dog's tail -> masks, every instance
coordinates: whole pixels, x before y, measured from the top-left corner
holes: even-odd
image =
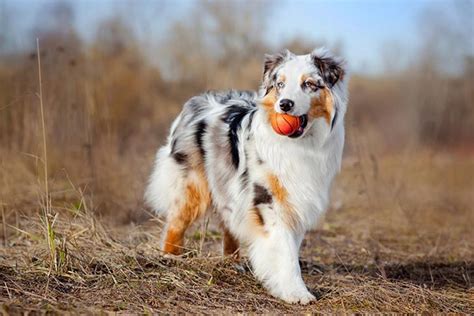
[[[181,116],[177,116],[179,117],[173,122],[168,139],[167,144],[158,150],[153,168],[144,196],[145,203],[151,207],[158,215],[166,215],[168,210],[173,206],[177,199],[176,195],[178,192],[182,192],[183,180],[184,177],[182,168],[177,165],[171,154],[173,138],[174,133],[181,119]]]

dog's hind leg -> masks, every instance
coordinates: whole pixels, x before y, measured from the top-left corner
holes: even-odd
[[[239,242],[223,223],[222,225],[223,233],[223,254],[226,256],[232,256],[236,258],[236,259],[239,258],[239,251],[240,247]]]
[[[158,214],[166,216],[166,223],[163,235],[163,241],[162,248],[166,253],[177,254],[181,254],[183,247],[183,239],[186,229],[200,216],[205,213],[209,206],[211,201],[209,189],[202,164],[196,163],[193,157],[183,152],[173,152],[168,146],[161,148],[157,156],[156,163],[146,192],[145,197],[149,205],[151,205]]]
[[[183,247],[183,240],[186,229],[199,217],[204,214],[209,207],[211,199],[209,189],[202,170],[191,170],[184,181],[183,189],[181,198],[176,203],[168,212],[163,244],[163,249],[165,253],[178,254],[182,253]]]

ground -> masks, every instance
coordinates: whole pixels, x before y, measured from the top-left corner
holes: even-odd
[[[15,314],[27,311],[60,313],[66,311],[82,313],[113,311],[143,313],[166,312],[213,313],[253,312],[260,313],[366,312],[451,312],[474,313],[474,249],[472,199],[474,160],[469,157],[462,158],[446,155],[410,157],[401,155],[382,158],[345,159],[343,168],[334,188],[332,205],[325,219],[306,236],[301,253],[301,265],[306,285],[318,297],[314,303],[304,306],[286,304],[270,296],[253,277],[245,256],[238,262],[221,256],[221,234],[212,214],[195,225],[188,233],[187,253],[181,257],[165,257],[159,250],[161,220],[153,217],[139,223],[112,225],[107,217],[99,217],[87,206],[86,199],[79,190],[75,199],[53,200],[48,216],[44,214],[45,207],[28,215],[6,209],[4,213],[15,214],[15,220],[3,220],[5,245],[0,248],[0,305],[3,312]]]

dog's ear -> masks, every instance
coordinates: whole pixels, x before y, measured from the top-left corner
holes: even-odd
[[[273,86],[274,82],[275,69],[280,65],[288,58],[293,54],[287,50],[287,51],[272,55],[268,54],[265,54],[263,73],[262,84],[262,88],[265,92],[266,95]]]
[[[327,50],[323,49],[316,49],[311,54],[311,58],[317,69],[319,70],[322,77],[326,84],[331,88],[338,82],[344,79],[345,71],[345,62],[340,58],[331,55]]]

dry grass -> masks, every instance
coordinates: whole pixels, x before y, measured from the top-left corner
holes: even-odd
[[[211,218],[210,225],[204,220],[189,232],[188,253],[180,258],[165,258],[158,248],[159,243],[160,221],[151,217],[140,224],[117,225],[106,218],[97,218],[81,190],[69,184],[68,199],[53,200],[51,218],[56,262],[51,262],[50,245],[46,238],[44,224],[37,215],[17,215],[16,224],[12,217],[6,222],[8,237],[5,247],[0,248],[0,294],[3,310],[12,313],[23,311],[80,312],[118,311],[147,313],[160,312],[220,313],[251,312],[265,313],[385,311],[398,312],[474,312],[474,259],[473,238],[471,229],[473,217],[470,207],[472,199],[467,191],[473,185],[473,178],[456,176],[461,172],[468,173],[474,170],[473,159],[457,159],[447,164],[438,154],[432,165],[427,164],[431,156],[420,154],[406,166],[402,157],[391,156],[377,161],[378,175],[364,167],[364,160],[346,159],[335,193],[335,204],[322,225],[307,236],[303,246],[301,264],[305,280],[319,300],[305,307],[285,304],[269,296],[254,278],[245,259],[238,263],[220,256],[221,235]],[[392,182],[401,182],[397,200],[393,198]],[[457,195],[453,196],[445,190],[449,185]],[[421,188],[412,193],[413,186]],[[405,166],[400,174],[399,166]]]

